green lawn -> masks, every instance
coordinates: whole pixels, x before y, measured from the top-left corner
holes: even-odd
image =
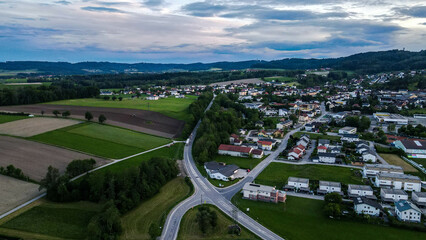
[[[46,202],[34,207],[29,210],[10,220],[0,226],[0,233],[4,233],[8,234],[8,229],[15,230],[13,234],[17,236],[21,235],[19,232],[40,234],[62,238],[75,239],[84,239],[86,236],[86,229],[90,220],[97,212],[101,210],[101,204],[97,204],[88,202],[62,203],[58,203]]]
[[[277,234],[286,239],[295,240],[353,240],[364,239],[387,240],[394,240],[407,239],[414,240],[426,239],[426,233],[419,232],[370,224],[346,220],[335,220],[324,216],[322,208],[324,202],[322,201],[288,196],[286,203],[279,203],[277,204],[251,201],[242,199],[240,194],[236,194],[232,199],[233,203],[243,211],[263,225]],[[245,211],[249,207],[249,212]]]
[[[13,121],[24,119],[29,117],[26,116],[22,116],[12,115],[1,115],[0,113],[0,124]]]
[[[156,223],[161,227],[164,223],[168,213],[172,208],[186,197],[190,192],[190,187],[185,182],[183,177],[179,177],[172,180],[161,188],[159,193],[150,199],[141,204],[135,209],[128,213],[122,218],[123,232],[120,239],[150,239],[148,231],[152,223]]]
[[[28,139],[73,149],[102,157],[118,159],[151,149],[171,142],[169,139],[159,137],[133,131],[117,127],[93,123],[84,123],[33,136]]]
[[[314,165],[297,165],[273,162],[269,166],[265,168],[263,172],[255,179],[256,183],[263,184],[271,186],[276,186],[279,190],[287,183],[288,177],[295,177],[308,178],[312,180],[337,181],[346,184],[363,184],[361,176],[357,176],[353,173],[360,170],[356,169],[353,170],[350,168],[336,166]]]
[[[200,231],[198,225],[196,221],[196,215],[198,211],[198,207],[189,210],[184,216],[181,221],[178,238],[180,240],[215,240],[246,239],[244,240],[253,239],[259,239],[258,237],[249,231],[247,229],[243,228],[240,236],[228,234],[228,226],[233,225],[233,221],[230,217],[226,215],[216,207],[212,205],[207,205],[217,213],[218,219],[216,228],[209,230],[205,235]]]
[[[292,135],[295,137],[301,138],[299,137],[304,134],[305,134],[309,135],[311,140],[325,139],[333,141],[340,141],[340,137],[338,136],[325,135],[321,134],[311,133],[299,132],[297,132]]]
[[[197,99],[197,96],[188,95],[183,99],[171,97],[158,100],[154,101],[145,100],[141,99],[135,99],[125,98],[121,101],[115,100],[117,101],[98,99],[94,98],[78,99],[64,100],[60,101],[50,102],[47,104],[73,105],[78,106],[101,107],[124,108],[148,110],[148,103],[150,111],[158,112],[170,117],[180,120],[188,121],[190,117],[190,114],[188,110],[189,105]]]

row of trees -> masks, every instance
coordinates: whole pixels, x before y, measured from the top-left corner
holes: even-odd
[[[99,95],[99,88],[92,85],[84,86],[85,85],[76,84],[70,81],[62,81],[54,83],[49,86],[44,85],[37,87],[31,86],[12,88],[0,88],[0,106],[9,105],[32,104],[53,101],[68,99],[83,98],[87,98],[94,97]]]
[[[59,116],[57,115],[62,115],[62,117],[68,117],[72,114],[71,113],[70,111],[65,111],[61,113],[61,112],[57,110],[53,110],[52,113],[57,117]],[[85,114],[85,118],[87,121],[91,121],[94,118],[92,113],[90,112],[86,112]],[[103,123],[108,119],[102,114],[100,114],[98,118],[98,122],[102,124]],[[42,109],[41,114],[44,115],[44,110],[43,111]]]
[[[189,113],[191,114],[189,122],[187,122],[184,129],[182,133],[182,136],[186,138],[188,136],[189,136],[192,130],[204,114],[204,112],[207,107],[211,101],[213,97],[213,93],[211,91],[207,91],[203,93],[203,94],[199,96],[195,102],[191,103],[188,109]]]
[[[170,180],[176,177],[178,170],[175,161],[167,158],[155,157],[147,161],[141,163],[140,167],[126,169],[125,171],[101,174],[87,174],[80,180],[74,181],[70,181],[71,177],[80,174],[91,167],[93,162],[91,160],[75,161],[68,166],[66,174],[60,175],[58,169],[49,166],[47,174],[40,184],[40,189],[47,189],[47,198],[52,201],[60,202],[83,201],[101,202],[107,203],[103,212],[93,218],[89,226],[88,231],[93,239],[114,239],[119,235],[121,227],[115,226],[117,217],[127,212],[135,207],[142,201],[150,198],[158,192],[160,188]],[[110,238],[105,238],[106,234]]]
[[[22,180],[26,181],[30,181],[30,178],[27,176],[25,176],[21,169],[17,168],[13,165],[9,165],[5,168],[1,166],[0,167],[0,174],[8,176]]]
[[[368,117],[364,116],[360,117],[356,116],[351,116],[346,118],[345,119],[345,126],[347,126],[356,127],[359,132],[364,132],[364,131],[369,129],[371,124],[371,120]]]

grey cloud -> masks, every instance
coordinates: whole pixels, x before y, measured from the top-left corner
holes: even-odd
[[[426,6],[413,6],[415,7],[405,8],[394,8],[393,10],[398,13],[398,14],[412,17],[425,18],[426,18]]]
[[[164,5],[164,0],[146,0],[142,3],[146,6],[153,7],[157,7],[162,5],[163,3]]]
[[[103,7],[99,7],[89,6],[87,7],[83,7],[81,8],[82,10],[98,12],[104,12],[119,13],[123,13],[125,12],[116,8]]]
[[[71,2],[64,0],[60,0],[62,1],[56,1],[55,3],[64,5],[68,5],[72,3]]]

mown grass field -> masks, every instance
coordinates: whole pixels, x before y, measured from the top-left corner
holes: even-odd
[[[11,115],[1,115],[0,113],[0,124],[13,121],[24,119],[28,118],[27,116],[23,116]]]
[[[226,215],[216,207],[212,205],[207,205],[212,209],[214,209],[217,214],[218,218],[218,224],[215,229],[210,229],[210,231],[205,234],[201,232],[196,221],[196,215],[198,211],[198,207],[193,208],[186,213],[182,219],[179,231],[178,240],[221,240],[242,239],[246,240],[251,239],[259,239],[258,237],[249,231],[247,229],[243,228],[240,236],[228,234],[228,226],[233,225],[233,220]]]
[[[388,154],[380,153],[379,155],[387,162],[392,165],[395,165],[400,166],[403,168],[404,172],[418,172],[418,170],[410,164],[402,159],[402,158],[395,154]]]
[[[172,208],[186,197],[190,192],[190,187],[185,182],[183,177],[179,177],[174,179],[161,188],[159,193],[152,198],[142,203],[135,209],[123,216],[122,220],[123,232],[119,239],[150,239],[149,228],[152,223],[156,223],[160,226],[163,226],[168,213]]]
[[[56,203],[44,201],[43,203],[28,210],[16,217],[6,222],[0,226],[0,234],[10,235],[8,234],[26,239],[48,239],[45,235],[53,237],[72,239],[86,239],[86,229],[90,220],[97,212],[101,210],[102,205],[88,202],[62,203]]]
[[[121,101],[116,100],[116,101],[93,98],[79,99],[65,100],[46,103],[48,104],[71,105],[79,106],[100,107],[125,108],[147,110],[161,113],[165,115],[179,120],[188,121],[190,117],[190,114],[188,110],[189,105],[197,99],[197,96],[188,95],[183,99],[171,97],[153,101],[141,99],[135,99],[125,98]]]
[[[356,176],[354,172],[359,171],[358,169],[354,169],[343,167],[334,166],[318,165],[297,165],[273,162],[267,167],[264,170],[255,180],[256,183],[263,184],[271,186],[275,186],[280,189],[287,183],[288,177],[296,177],[307,178],[311,180],[316,180],[333,181],[340,182],[346,184],[363,184],[361,176]]]
[[[324,134],[309,133],[301,132],[297,132],[292,135],[295,137],[301,138],[300,137],[300,136],[305,134],[309,135],[311,140],[325,139],[333,141],[340,141],[340,137],[339,136],[323,135]]]
[[[233,197],[232,201],[243,211],[263,225],[282,237],[286,239],[297,240],[356,240],[363,239],[386,240],[398,240],[402,239],[419,240],[426,238],[426,233],[382,226],[347,220],[337,220],[326,217],[323,213],[323,201],[288,196],[286,203],[278,203],[278,204],[259,202],[243,199],[239,193]],[[249,213],[245,210],[249,208]]]
[[[28,139],[64,147],[103,157],[116,159],[125,157],[157,147],[171,142],[171,140],[167,139],[112,126],[94,123],[84,123],[33,136]]]

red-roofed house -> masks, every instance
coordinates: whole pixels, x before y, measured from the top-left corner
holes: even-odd
[[[317,147],[317,152],[320,153],[326,153],[327,151],[327,147],[323,145]]]
[[[218,149],[218,153],[221,155],[228,155],[240,157],[248,157],[251,152],[253,149],[249,147],[244,147],[231,145],[221,144]]]
[[[300,144],[301,145],[297,145],[295,148],[300,150],[302,153],[303,155],[305,152],[306,147]]]
[[[262,158],[264,154],[264,152],[262,150],[258,149],[253,149],[251,153],[253,158]]]
[[[302,155],[302,151],[297,148],[293,148],[288,154],[288,159],[291,160],[295,160],[299,159]]]

